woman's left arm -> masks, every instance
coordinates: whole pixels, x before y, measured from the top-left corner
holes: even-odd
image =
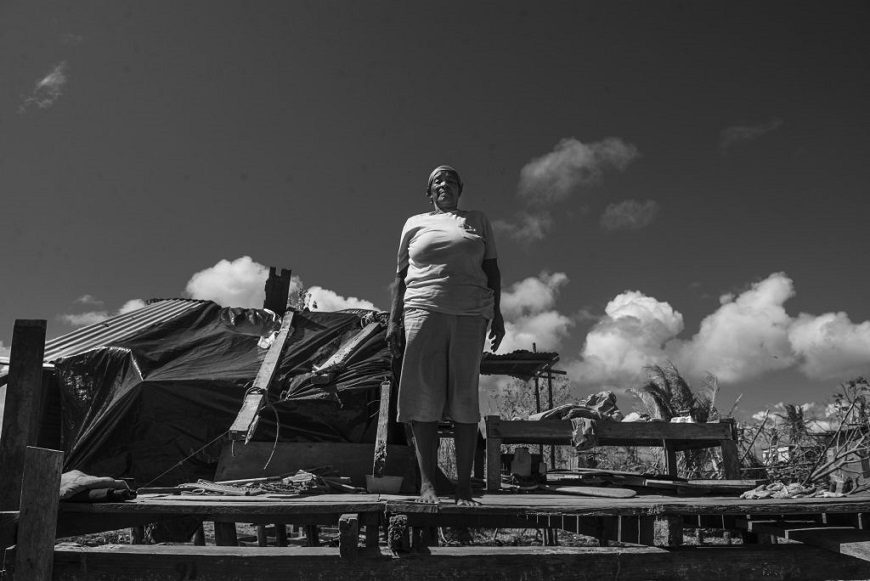
[[[494,303],[494,315],[490,327],[489,337],[491,341],[491,349],[494,353],[498,348],[505,335],[505,330],[503,318],[500,309],[501,281],[501,275],[496,258],[482,260],[482,267],[487,279],[487,286],[493,291]]]

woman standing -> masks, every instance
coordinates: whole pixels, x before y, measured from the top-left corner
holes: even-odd
[[[481,358],[488,326],[492,352],[497,349],[505,333],[500,307],[500,274],[491,224],[483,212],[458,209],[463,186],[458,171],[443,164],[430,173],[426,193],[433,207],[430,212],[413,216],[406,221],[400,240],[396,278],[387,337],[394,357],[404,356],[398,397],[398,421],[411,423],[421,477],[420,502],[438,503],[434,484],[437,471],[438,423],[441,419],[453,420],[457,471],[456,504],[462,506],[474,506],[470,483],[479,419],[478,379]]]

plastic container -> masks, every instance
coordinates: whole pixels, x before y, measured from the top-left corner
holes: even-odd
[[[388,476],[376,477],[372,475],[366,475],[366,488],[369,493],[373,493],[394,494],[398,493],[401,488],[403,481],[403,477],[399,476]]]

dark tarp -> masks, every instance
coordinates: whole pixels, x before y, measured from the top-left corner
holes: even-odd
[[[252,384],[269,347],[261,340],[279,325],[267,310],[227,309],[205,301],[200,307],[147,330],[134,337],[56,361],[56,375],[63,408],[63,444],[65,451],[65,470],[77,469],[93,474],[135,478],[137,485],[174,483],[212,477],[227,430],[238,413],[247,388]],[[341,344],[361,330],[361,317],[354,313],[299,312],[294,315],[293,328],[268,399],[270,404],[263,410],[257,440],[274,439],[276,414],[280,419],[279,440],[289,441],[373,442],[379,383],[390,371],[390,359],[383,332],[377,334],[353,353],[344,370],[330,383],[320,386],[312,381],[311,367],[328,359]]]

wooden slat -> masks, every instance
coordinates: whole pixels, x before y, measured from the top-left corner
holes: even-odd
[[[598,421],[595,426],[595,433],[598,440],[602,445],[645,445],[660,446],[662,440],[694,440],[707,441],[712,445],[718,445],[719,441],[731,439],[732,427],[727,423],[693,423],[641,422],[620,422]],[[522,420],[510,421],[502,420],[488,431],[489,435],[501,438],[504,443],[523,443],[536,444],[559,443],[570,444],[572,430],[570,420],[550,420],[534,421]]]
[[[751,533],[773,535],[782,538],[825,549],[833,552],[858,558],[870,562],[870,532],[857,529],[853,527],[844,527],[832,525],[821,525],[815,523],[775,522],[752,522]]]
[[[338,525],[339,531],[339,552],[341,557],[351,559],[356,558],[358,554],[359,530],[359,519],[357,514],[343,514],[339,519]]]
[[[243,402],[243,406],[229,430],[230,436],[234,439],[244,439],[246,443],[251,439],[256,429],[259,417],[258,412],[262,406],[270,385],[275,375],[287,340],[292,331],[293,311],[289,311],[284,317],[278,334],[269,349],[260,368],[250,391]]]
[[[43,388],[43,360],[46,330],[46,320],[16,320],[14,325],[4,411],[2,419],[2,437],[0,441],[0,463],[4,480],[0,489],[0,510],[18,510],[21,492],[21,477],[24,468],[26,447],[37,445],[42,408]]]
[[[27,447],[25,453],[25,463],[22,484],[20,519],[16,543],[15,568],[17,579],[25,579],[29,581],[48,581],[52,579],[53,554],[59,498],[59,492],[63,458],[63,452],[33,447]]]
[[[333,373],[342,371],[350,355],[361,345],[379,332],[384,327],[378,322],[372,322],[367,325],[353,337],[339,347],[337,351],[320,366],[314,366],[313,371],[316,373]]]
[[[264,579],[352,579],[357,580],[412,579],[419,581],[454,579],[523,579],[534,580],[619,579],[623,581],[636,581],[644,579],[706,580],[831,579],[870,579],[870,564],[858,559],[847,559],[821,549],[792,545],[761,547],[712,547],[668,550],[657,548],[494,547],[431,547],[428,555],[392,555],[386,549],[351,561],[338,558],[339,548],[273,548],[252,549],[229,547],[157,546],[126,546],[105,548],[65,547],[55,552],[55,580],[60,581],[81,581],[85,579],[123,579],[127,581],[174,581],[185,578],[201,581],[260,581]]]
[[[237,546],[238,544],[237,532],[235,522],[214,522],[214,532],[215,544],[219,546]]]
[[[386,465],[388,448],[387,444],[389,420],[389,412],[391,388],[391,378],[385,378],[380,385],[380,399],[378,420],[376,434],[372,475],[375,477],[383,477]]]

